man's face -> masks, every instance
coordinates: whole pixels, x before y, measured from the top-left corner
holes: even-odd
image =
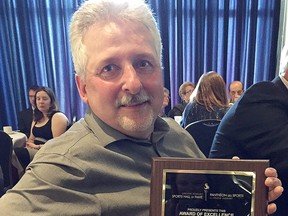
[[[229,94],[230,94],[231,102],[234,103],[239,99],[243,92],[243,88],[242,84],[237,82],[238,83],[233,83],[230,85],[230,89]]]
[[[163,99],[163,88],[161,66],[154,46],[152,37],[146,27],[137,23],[127,23],[111,22],[107,24],[100,24],[91,26],[86,33],[83,39],[83,43],[86,47],[86,51],[88,59],[86,66],[86,76],[85,80],[81,80],[79,76],[76,76],[76,81],[79,93],[83,101],[89,105],[94,113],[103,121],[115,129],[129,136],[139,138],[148,138],[153,130],[155,120],[162,107]]]
[[[35,96],[35,91],[33,90],[29,90],[29,94],[28,92],[29,96],[29,101],[32,107],[35,107],[35,102],[34,104]]]

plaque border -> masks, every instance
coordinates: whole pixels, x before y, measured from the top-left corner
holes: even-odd
[[[190,170],[193,171],[197,170],[202,172],[203,170],[208,172],[212,171],[216,172],[220,171],[227,171],[231,172],[235,171],[240,172],[255,172],[255,199],[253,203],[251,203],[251,208],[255,211],[251,212],[251,216],[256,215],[266,215],[268,202],[267,193],[268,190],[264,183],[266,177],[264,173],[266,168],[269,167],[269,160],[253,160],[217,159],[201,159],[179,158],[169,158],[157,157],[152,159],[152,172],[151,176],[150,199],[150,216],[164,216],[163,205],[163,194],[165,189],[163,184],[163,180],[167,176],[163,176],[164,170],[178,170],[178,172],[184,171],[186,172]]]

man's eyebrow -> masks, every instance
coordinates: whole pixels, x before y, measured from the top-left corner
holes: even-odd
[[[137,59],[138,58],[144,58],[157,59],[156,56],[151,53],[145,52],[147,53],[140,53],[135,55]]]
[[[144,52],[146,53],[141,53],[133,55],[131,58],[132,60],[144,58],[145,59],[153,60],[153,61],[157,62],[157,58],[156,56],[149,52]],[[105,57],[98,62],[97,63],[97,68],[99,68],[99,66],[111,63],[112,62],[122,61],[121,60],[121,56],[119,57],[115,56],[117,57],[109,57],[105,58]]]

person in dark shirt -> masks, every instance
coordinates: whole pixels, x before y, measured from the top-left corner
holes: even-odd
[[[181,102],[174,105],[174,107],[168,112],[168,116],[174,119],[175,116],[182,116],[182,114],[186,106],[189,102],[190,98],[190,96],[194,90],[195,86],[192,82],[184,82],[179,88],[179,95],[181,99]]]
[[[23,133],[29,138],[30,134],[30,131],[33,118],[33,114],[35,107],[35,102],[34,104],[35,98],[35,93],[39,86],[35,85],[34,85],[30,87],[28,91],[29,96],[29,100],[31,107],[28,108],[19,112],[18,115],[18,130]]]
[[[281,197],[276,201],[277,205],[277,211],[274,215],[280,216],[287,215],[288,209],[287,201],[288,199],[288,161],[287,157],[288,151],[288,66],[288,46],[285,46],[281,54],[280,75],[272,81],[267,81],[256,83],[246,90],[237,102],[231,107],[222,120],[215,135],[209,157],[216,158],[229,158],[236,155],[243,159],[270,159],[270,165],[278,170],[279,178],[283,181],[283,185],[286,189]]]

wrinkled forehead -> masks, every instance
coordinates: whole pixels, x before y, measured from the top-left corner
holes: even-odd
[[[239,83],[233,83],[235,84],[231,84],[230,89],[230,91],[239,91],[243,89],[242,85]]]
[[[111,47],[116,47],[120,44],[126,42],[130,40],[136,45],[143,46],[144,42],[149,43],[153,49],[153,51],[158,59],[161,60],[161,54],[158,48],[158,41],[153,34],[143,23],[134,21],[129,21],[117,20],[111,19],[113,20],[98,22],[90,26],[87,30],[83,36],[82,41],[84,45],[86,52],[89,47],[88,43],[89,39],[91,43],[91,35],[94,41],[93,46],[101,46],[104,44],[100,41],[104,41]]]

